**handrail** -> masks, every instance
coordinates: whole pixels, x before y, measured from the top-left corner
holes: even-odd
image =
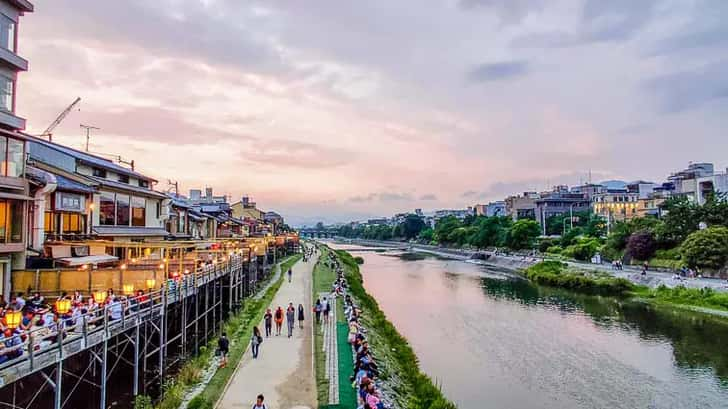
[[[117,328],[125,328],[128,321],[134,319],[134,326],[161,314],[161,310],[165,304],[170,304],[194,294],[197,287],[214,279],[228,274],[233,270],[229,267],[243,268],[243,255],[232,255],[228,260],[215,264],[203,265],[193,273],[165,281],[164,287],[144,294],[119,297],[101,306],[94,304],[86,305],[86,311],[59,316],[53,313],[54,321],[37,327],[38,320],[34,320],[31,330],[22,331],[14,330],[10,337],[0,333],[0,373],[7,369],[29,360],[30,371],[36,370],[35,365],[40,357],[48,353],[58,352],[64,346],[82,339],[86,350],[90,338],[101,331],[106,338],[111,337]]]

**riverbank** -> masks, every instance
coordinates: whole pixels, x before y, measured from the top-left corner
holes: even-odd
[[[335,253],[344,269],[344,273],[349,287],[348,291],[363,311],[362,322],[369,332],[367,337],[370,343],[370,347],[376,356],[381,360],[380,369],[380,375],[389,390],[389,396],[398,409],[453,409],[457,407],[445,397],[442,392],[429,377],[420,370],[417,357],[406,339],[401,335],[379,307],[376,300],[365,291],[363,284],[363,279],[358,265],[352,256],[348,252],[336,249]]]
[[[378,241],[357,239],[344,239],[341,243],[349,243],[366,246],[372,246],[386,248],[395,248],[436,255],[442,257],[513,270],[523,270],[545,260],[555,260],[548,257],[519,256],[505,255],[501,253],[452,248],[410,243]],[[651,269],[643,276],[640,268],[625,266],[623,270],[616,270],[609,264],[596,264],[558,259],[570,267],[585,272],[592,272],[596,271],[614,276],[618,278],[623,278],[637,285],[655,289],[663,286],[669,288],[683,287],[695,289],[709,288],[715,291],[728,293],[728,283],[724,280],[712,278],[701,278],[677,280],[673,278],[675,272]],[[472,259],[476,253],[487,254],[488,260]]]
[[[167,383],[164,397],[154,408],[159,409],[176,409],[182,407],[190,409],[212,409],[219,398],[222,390],[232,375],[236,365],[240,360],[248,344],[253,324],[261,319],[264,308],[277,292],[283,281],[283,276],[279,273],[260,291],[261,296],[246,300],[242,310],[228,319],[223,328],[230,340],[230,353],[228,357],[228,365],[224,368],[217,368],[217,359],[213,353],[217,346],[217,338],[212,339],[207,345],[200,348],[200,354],[186,363],[181,370],[179,375],[173,380]],[[300,259],[302,255],[298,254],[287,257],[279,263],[277,270],[286,270]],[[141,409],[152,408],[141,401],[135,408]],[[193,388],[199,387],[201,382],[205,383],[204,388],[198,391]],[[212,371],[212,376],[204,377],[204,371]]]

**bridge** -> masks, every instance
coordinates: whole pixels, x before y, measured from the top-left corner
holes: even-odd
[[[303,228],[298,230],[300,236],[304,238],[335,238],[338,234],[338,229],[332,228],[325,228],[321,229],[315,228]]]
[[[94,406],[105,409],[114,401],[132,400],[139,394],[158,396],[164,393],[163,383],[166,376],[179,368],[185,360],[217,335],[225,318],[242,307],[245,298],[255,293],[258,286],[269,275],[276,255],[249,258],[238,254],[232,254],[218,262],[201,267],[193,273],[169,280],[158,290],[86,312],[81,316],[64,318],[22,334],[13,334],[0,340],[4,346],[0,363],[0,407],[62,409]]]

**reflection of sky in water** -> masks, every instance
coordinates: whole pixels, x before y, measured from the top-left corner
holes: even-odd
[[[480,265],[428,257],[402,257],[387,253],[359,252],[366,262],[362,267],[366,287],[376,298],[387,315],[410,341],[419,356],[424,370],[443,384],[446,393],[463,408],[728,408],[728,389],[721,386],[710,365],[714,362],[721,365],[728,360],[721,349],[705,350],[699,346],[728,343],[728,329],[710,333],[715,327],[697,320],[652,311],[644,306],[622,304],[611,298],[586,297],[561,291],[535,287],[521,280],[506,278],[511,275],[505,270],[488,270]],[[697,344],[696,351],[690,350],[690,343]],[[676,341],[681,350],[673,351]],[[685,361],[677,365],[676,356]]]

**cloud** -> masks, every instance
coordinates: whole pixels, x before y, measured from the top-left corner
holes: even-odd
[[[481,82],[505,80],[520,77],[526,75],[529,69],[529,64],[524,61],[510,61],[508,62],[503,62],[478,65],[468,73],[467,78],[472,82]]]
[[[413,197],[410,193],[402,192],[404,193],[388,192],[380,192],[378,193],[369,193],[368,195],[364,195],[354,196],[347,199],[348,202],[355,203],[370,203],[376,201],[381,203],[404,202],[408,202],[413,201]]]
[[[613,0],[609,1],[597,0],[586,0],[584,5],[575,30],[571,31],[559,29],[533,32],[516,36],[511,42],[512,46],[518,48],[561,48],[608,42],[622,42],[634,38],[640,30],[648,24],[653,16],[657,0]]]
[[[463,192],[461,195],[462,198],[470,198],[475,197],[479,194],[477,191],[469,190],[470,191]]]
[[[728,60],[723,60],[718,62],[701,66],[696,69],[677,72],[655,77],[645,83],[645,88],[658,98],[659,110],[664,113],[674,113],[696,109],[711,102],[724,101],[728,100]]]
[[[529,14],[542,10],[545,4],[545,0],[459,0],[458,5],[465,10],[483,10],[491,12],[497,16],[503,23],[519,23]]]
[[[250,147],[241,153],[241,157],[250,163],[281,168],[326,169],[339,167],[348,163],[356,153],[344,149],[297,141],[283,139],[261,138],[253,143]]]
[[[376,193],[370,193],[369,195],[363,196],[357,196],[351,197],[347,199],[349,202],[356,203],[367,203],[371,202],[376,199],[377,195]]]
[[[434,194],[423,194],[425,195],[421,195],[419,198],[420,201],[437,201],[437,196]]]

